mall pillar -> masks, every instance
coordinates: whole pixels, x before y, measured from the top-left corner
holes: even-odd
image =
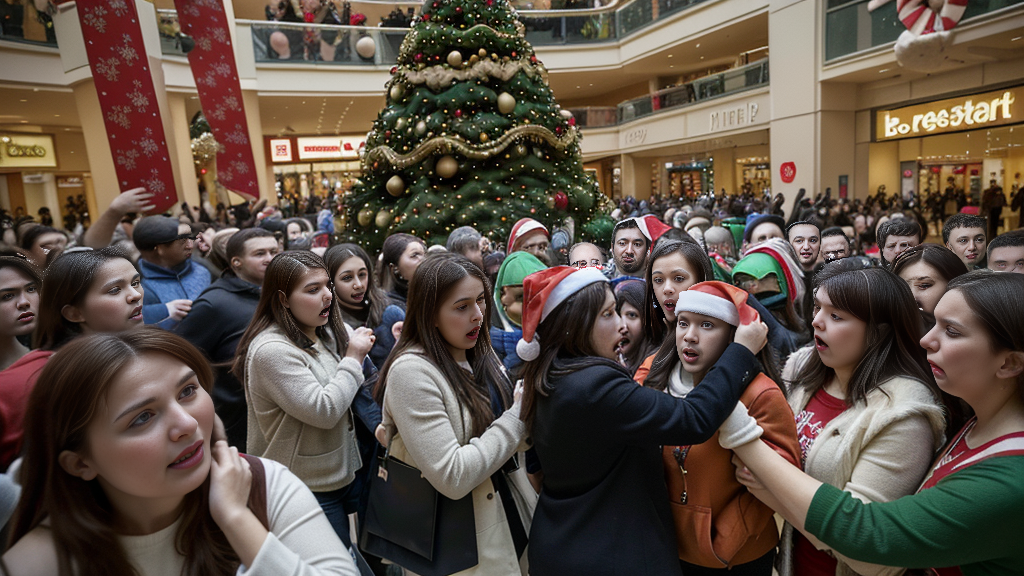
[[[791,213],[793,203],[799,189],[804,187],[812,198],[817,191],[819,127],[816,111],[817,75],[819,68],[820,41],[814,31],[818,29],[820,0],[771,0],[769,8],[769,32],[772,120],[770,128],[771,185],[773,193],[783,193],[786,198],[785,209],[787,216]],[[795,167],[795,174],[791,182],[784,182],[780,170],[785,166]],[[798,29],[805,33],[792,33]]]
[[[621,174],[621,188],[623,197],[632,196],[638,200],[650,199],[652,193],[651,188],[651,159],[643,158],[636,158],[624,153],[620,156]]]
[[[166,94],[168,112],[170,116],[169,130],[166,134],[172,163],[174,167],[176,176],[175,180],[178,187],[179,199],[188,203],[190,207],[201,207],[198,181],[195,175],[195,166],[191,147],[190,120],[186,108],[186,101],[190,95],[178,92]]]

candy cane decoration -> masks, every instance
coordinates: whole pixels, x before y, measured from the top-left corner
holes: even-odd
[[[898,17],[908,30],[917,35],[927,34],[938,31],[948,31],[955,27],[962,18],[969,0],[897,0],[897,7]],[[867,7],[870,12],[887,3],[890,0],[872,0]]]

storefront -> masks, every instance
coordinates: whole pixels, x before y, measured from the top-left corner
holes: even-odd
[[[41,222],[51,218],[53,227],[73,229],[78,222],[88,223],[88,208],[87,195],[91,193],[87,159],[83,152],[75,156],[82,134],[62,133],[60,155],[55,134],[31,132],[0,132],[0,206],[16,217],[27,215]]]
[[[978,205],[986,189],[994,185],[1002,189],[1008,203],[1013,190],[1020,187],[1024,166],[1024,86],[1015,86],[910,105],[873,110],[873,135],[869,150],[869,180],[872,193],[884,184],[888,193],[898,189],[905,195],[964,194],[969,204]]]
[[[291,200],[313,196],[324,198],[333,194],[342,194],[352,188],[361,174],[360,153],[365,146],[365,136],[311,136],[307,137],[265,137],[268,164],[272,166],[277,197]]]

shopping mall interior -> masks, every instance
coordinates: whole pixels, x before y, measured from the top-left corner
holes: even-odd
[[[772,191],[794,197],[799,188],[850,198],[864,198],[881,190],[926,193],[953,184],[978,195],[993,179],[1009,192],[1024,169],[1024,0],[972,0],[945,50],[945,60],[930,73],[912,71],[897,64],[893,47],[903,28],[894,6],[869,13],[867,0],[617,0],[589,2],[540,0],[514,2],[525,32],[547,70],[547,81],[562,107],[571,111],[581,132],[584,165],[609,197]],[[384,87],[420,3],[364,0],[336,4],[350,25],[327,26],[320,51],[280,49],[273,36],[283,30],[301,34],[305,25],[268,21],[286,2],[225,0],[247,125],[255,159],[260,195],[269,199],[292,193],[305,195],[347,190],[360,175],[360,153],[372,124],[385,102]],[[36,214],[44,206],[63,217],[82,209],[97,215],[120,191],[75,1],[49,4],[43,0],[5,0],[0,46],[0,208]],[[173,0],[135,1],[180,199],[196,203],[201,189],[216,190],[218,201],[238,200],[216,182],[215,145],[199,128],[204,120]],[[965,121],[951,121],[958,108]]]

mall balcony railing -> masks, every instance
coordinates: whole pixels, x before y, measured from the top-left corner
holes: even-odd
[[[693,80],[684,84],[664,89],[645,96],[626,101],[614,108],[616,115],[614,124],[620,124],[668,110],[690,106],[757,88],[769,85],[769,59],[765,58],[749,64]],[[595,124],[589,124],[591,109],[586,109],[588,113],[586,118],[582,119],[577,116],[577,124],[586,128],[592,128],[612,125],[604,114],[594,114]]]
[[[606,6],[597,8],[546,10],[521,9],[516,12],[526,28],[526,38],[535,46],[576,45],[617,41],[633,34],[647,26],[707,0],[614,0]],[[282,62],[277,53],[270,49],[270,36],[278,30],[286,35],[319,36],[334,48],[321,55],[318,50],[294,51],[286,61],[325,64],[369,66],[390,66],[396,62],[399,47],[408,29],[404,28],[384,28],[372,26],[345,26],[249,20],[235,20],[239,25],[250,28],[256,63]],[[157,10],[164,54],[182,55],[180,31],[175,10]],[[368,35],[375,43],[374,55],[370,58],[361,57],[356,50],[356,43]],[[578,0],[566,0],[566,4]],[[397,3],[403,6],[409,3]]]
[[[894,2],[872,12],[867,11],[869,0],[825,0],[826,5],[824,42],[825,46],[825,62],[829,63],[857,53],[895,42],[906,27],[899,21]],[[1002,10],[1024,5],[1024,0],[971,0],[968,4],[960,24],[977,17],[989,15]]]

